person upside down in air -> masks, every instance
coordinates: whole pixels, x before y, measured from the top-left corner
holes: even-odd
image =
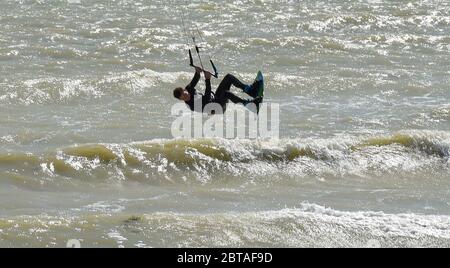
[[[198,112],[203,112],[205,106],[211,103],[219,104],[222,108],[222,112],[225,112],[227,104],[229,100],[236,104],[241,104],[245,106],[251,103],[255,104],[259,111],[259,106],[262,100],[258,95],[258,91],[259,81],[255,81],[252,85],[247,85],[243,83],[231,74],[227,74],[222,81],[214,94],[212,94],[211,85],[211,79],[212,75],[210,72],[202,70],[201,68],[196,67],[196,71],[192,81],[184,88],[178,87],[172,92],[175,98],[185,102],[190,109],[190,110]],[[243,99],[230,92],[231,86],[234,86],[241,89],[254,99],[251,100]],[[199,81],[201,72],[204,72],[206,89],[204,95],[197,92],[196,88],[195,88]],[[195,104],[201,99],[201,104]],[[212,110],[211,114],[215,114],[216,112]]]

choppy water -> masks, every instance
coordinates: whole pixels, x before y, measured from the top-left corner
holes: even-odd
[[[69,239],[79,239],[84,247],[272,246],[307,247],[400,246],[450,247],[450,1],[170,1],[130,1],[2,0],[0,4],[0,210],[0,247],[63,247]],[[170,114],[173,87],[187,83],[191,77],[180,14],[195,22],[208,41],[210,51],[222,74],[230,72],[249,82],[260,68],[266,74],[266,101],[281,104],[281,136],[279,140],[172,139],[170,128],[174,118]]]

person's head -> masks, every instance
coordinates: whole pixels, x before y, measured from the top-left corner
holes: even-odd
[[[173,92],[174,97],[177,99],[184,101],[189,101],[191,96],[190,95],[188,91],[180,87],[177,87]]]

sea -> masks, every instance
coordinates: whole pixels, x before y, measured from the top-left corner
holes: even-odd
[[[0,247],[201,247],[282,247],[450,247],[450,2],[446,0],[202,0],[0,0]],[[265,76],[265,105],[277,104],[279,108],[278,137],[233,138],[209,136],[184,138],[173,136],[172,127],[178,116],[171,112],[173,105],[181,103],[173,97],[173,88],[188,85],[195,71],[189,65],[188,48],[198,60],[191,35],[196,35],[205,68],[210,68],[209,57],[219,70],[219,78],[211,81],[214,90],[228,72],[250,85],[259,69]],[[246,93],[233,87],[231,91],[244,98]],[[205,88],[202,77],[197,87],[200,92]]]

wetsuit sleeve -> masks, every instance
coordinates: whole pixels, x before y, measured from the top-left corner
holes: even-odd
[[[189,93],[194,94],[195,94],[195,88],[198,83],[200,79],[200,74],[196,72],[192,80],[188,86],[185,88],[187,89]]]
[[[208,79],[206,80],[205,81],[206,88],[205,93],[205,97],[207,101],[210,101],[211,99],[211,91],[212,93],[211,85],[211,81],[212,80]]]

